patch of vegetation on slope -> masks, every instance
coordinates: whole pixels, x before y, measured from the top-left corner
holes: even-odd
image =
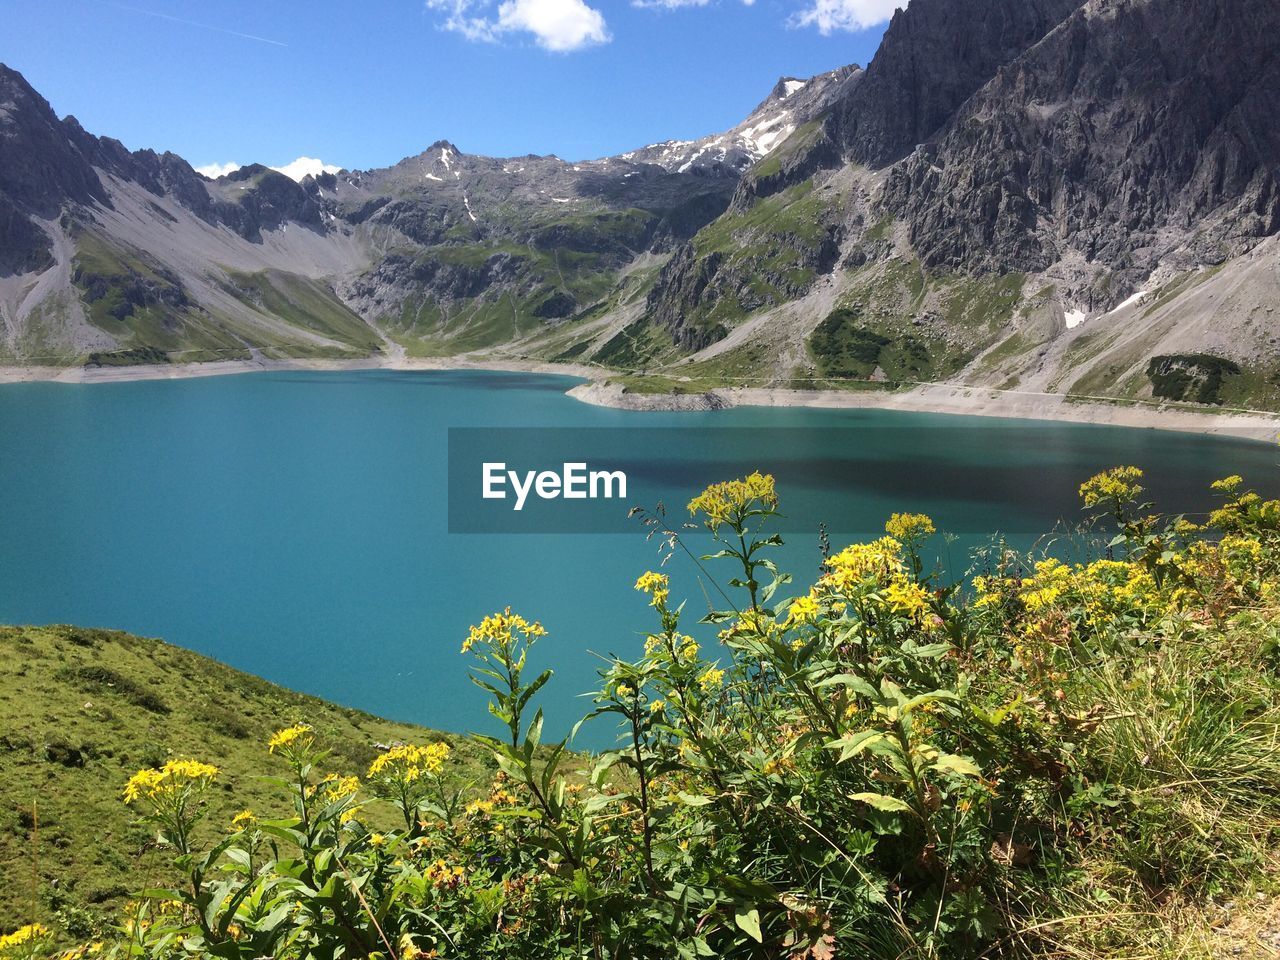
[[[72,279],[79,290],[90,322],[115,338],[123,349],[152,348],[171,353],[183,353],[183,360],[235,359],[249,356],[243,342],[190,300],[178,277],[141,254],[108,242],[91,231],[82,230],[77,234]]]
[[[483,237],[473,223],[459,226],[457,236],[442,235],[441,242],[423,249],[396,251],[354,284],[355,298],[369,305],[392,337],[414,355],[442,355],[479,349],[518,339],[579,317],[616,291],[622,270],[647,246],[659,221],[656,215],[639,209],[579,211],[531,216],[525,209],[508,203],[486,219]]]
[[[1232,360],[1205,354],[1169,355],[1151,357],[1145,372],[1152,385],[1152,394],[1157,398],[1211,405],[1223,404],[1222,390],[1225,378],[1241,375],[1241,367]]]
[[[1047,345],[1062,333],[1056,299],[1057,289],[1055,285],[1047,285],[1031,295],[1024,295],[1008,329],[1000,332],[992,346],[980,354],[965,376],[967,382],[989,384],[999,389],[1015,389],[1021,384],[1023,374],[1035,361],[1036,354],[1042,353]]]
[[[465,741],[370,715],[287,690],[181,648],[118,632],[51,625],[47,627],[0,627],[0,874],[0,931],[31,921],[53,924],[73,935],[87,935],[97,915],[114,915],[122,896],[171,879],[166,855],[155,853],[154,831],[137,822],[119,798],[134,770],[163,763],[167,758],[197,756],[222,768],[222,787],[209,796],[209,814],[199,829],[201,838],[222,830],[238,810],[278,805],[286,794],[259,775],[268,761],[265,744],[272,731],[288,723],[306,721],[322,733],[332,753],[330,765],[345,773],[362,774],[383,743],[449,741],[465,769],[479,772],[486,764]]]
[[[780,386],[787,385],[778,381],[781,371],[777,370],[778,345],[760,340],[751,340],[725,350],[710,358],[680,364],[669,368],[670,373],[694,378],[706,389],[716,386],[762,386],[768,383]]]
[[[121,323],[146,311],[157,310],[163,315],[172,314],[175,318],[190,305],[179,280],[167,271],[150,263],[139,254],[128,253],[88,232],[80,232],[74,259],[73,282],[81,288],[91,321],[100,326],[113,322]]]
[[[646,336],[643,324],[627,323],[610,337],[602,338],[602,331],[614,325],[609,322],[611,315],[644,298],[656,279],[660,267],[654,264],[630,268],[622,274],[609,294],[564,322],[537,332],[520,347],[523,355],[558,362],[580,361],[594,363],[606,363],[599,357],[602,353],[611,356],[622,348],[635,348],[636,354],[607,361],[610,365],[631,369],[678,355],[669,338],[658,332]]]
[[[808,346],[820,373],[827,377],[867,379],[878,369],[890,381],[927,381],[954,376],[984,348],[998,341],[1017,314],[1025,279],[1020,273],[995,276],[932,275],[916,261],[894,259],[861,268],[836,309],[821,322],[809,339]]]
[[[170,362],[168,354],[163,351],[153,347],[141,347],[123,350],[91,353],[85,363],[85,367],[106,367],[161,364]]]
[[[592,356],[595,361],[617,369],[631,371],[647,369],[664,361],[674,359],[678,354],[666,333],[646,319],[642,318],[627,325],[602,345]]]
[[[327,352],[347,347],[354,356],[381,351],[382,343],[376,332],[342,302],[330,287],[320,281],[297,274],[278,270],[266,270],[254,273],[228,271],[229,284],[223,288],[255,309],[290,326],[333,342]],[[285,337],[280,337],[281,343],[267,346],[269,351],[287,351],[294,355],[311,350],[324,351],[323,345],[302,343],[285,345]]]
[[[68,342],[66,318],[77,314],[74,305],[80,302],[79,291],[72,286],[54,292],[35,304],[12,340],[0,339],[0,358],[17,363],[37,362],[42,365],[61,365],[79,362],[81,358]]]
[[[115,338],[120,349],[100,351],[91,364],[133,362],[140,352],[162,352],[172,361],[193,362],[250,358],[250,347],[259,347],[264,357],[362,357],[381,349],[381,339],[361,318],[345,306],[327,284],[295,273],[273,270],[248,273],[227,269],[218,287],[254,312],[249,316],[213,314],[193,302],[176,275],[144,255],[105,240],[87,229],[78,234],[73,276],[91,322]]]
[[[923,340],[911,334],[887,336],[862,326],[862,314],[848,309],[838,309],[830,314],[815,330],[808,342],[819,373],[824,377],[866,379],[876,376],[891,381],[925,381],[933,378],[934,363],[928,347]]]
[[[744,211],[732,209],[698,232],[691,242],[681,247],[664,269],[648,303],[650,315],[683,349],[698,350],[724,337],[729,329],[751,314],[793,299],[808,291],[817,275],[831,270],[839,253],[839,228],[835,225],[842,211],[842,195],[821,188],[811,179],[759,200]]]
[[[1205,405],[1276,409],[1280,402],[1280,364],[1260,358],[1250,362],[1197,353],[1165,354],[1161,349],[1170,330],[1168,317],[1158,319],[1158,324],[1140,328],[1141,336],[1125,339],[1125,328],[1112,325],[1079,336],[1066,355],[1062,376],[1052,385],[1058,389],[1069,376],[1075,377],[1066,392],[1079,397],[1113,397],[1129,400],[1152,398]],[[1142,307],[1144,321],[1155,317],[1160,310],[1185,297],[1220,271],[1216,266],[1181,273],[1154,291]]]
[[[382,321],[390,336],[405,345],[411,354],[436,355],[463,352],[514,340],[571,317],[581,306],[595,302],[612,288],[613,274],[595,255],[563,250],[539,251],[536,247],[507,244],[436,247],[405,260],[389,258],[377,270],[384,278],[393,273],[384,303],[389,301],[396,311],[385,315]]]

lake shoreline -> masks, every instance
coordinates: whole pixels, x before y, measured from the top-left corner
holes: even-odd
[[[1064,396],[943,383],[926,385],[899,392],[832,390],[801,390],[766,387],[724,387],[704,393],[670,394],[634,392],[606,380],[618,373],[586,365],[510,358],[443,357],[439,358],[372,357],[346,360],[307,359],[223,361],[112,367],[54,367],[0,366],[0,383],[45,382],[80,384],[192,378],[263,372],[389,370],[402,371],[480,370],[547,374],[577,377],[587,381],[566,391],[571,398],[588,404],[638,411],[705,411],[741,406],[802,407],[829,409],[880,409],[897,411],[1103,425],[1196,433],[1271,442],[1280,434],[1280,414],[1251,411],[1219,413],[1167,404],[1134,404],[1100,398],[1084,400]]]

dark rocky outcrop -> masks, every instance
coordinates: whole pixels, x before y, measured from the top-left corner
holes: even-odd
[[[219,205],[219,215],[244,237],[251,240],[259,238],[263,230],[278,228],[290,222],[319,229],[322,225],[321,211],[315,200],[303,186],[282,173],[259,164],[243,166],[224,178],[233,184],[244,184],[244,189],[235,196],[234,203]]]
[[[694,243],[684,243],[665,265],[646,303],[650,320],[668,331],[677,345],[686,350],[699,350],[725,337],[727,329],[717,316],[735,318],[783,303],[806,293],[816,277],[831,271],[839,258],[841,231],[837,225],[827,225],[815,237],[784,230],[742,240],[739,250],[717,250],[700,255]]]
[[[12,206],[46,219],[56,218],[65,202],[87,203],[107,201],[107,195],[95,171],[54,113],[48,102],[33,89],[19,73],[0,63],[0,191]]]
[[[1203,262],[1221,261],[1246,241],[1280,230],[1280,5],[1270,0],[1209,0],[1190,6],[1166,0],[1095,0],[1002,70],[952,118],[935,142],[922,147],[892,172],[884,196],[885,207],[909,223],[911,240],[928,267],[966,270],[1043,270],[1070,249],[1116,270],[1130,266],[1161,230],[1204,231],[1196,251]]]
[[[5,197],[0,194],[0,276],[42,271],[53,264],[52,244],[48,235],[34,222]]]
[[[893,163],[935,134],[962,104],[989,81],[997,71],[1033,46],[1081,5],[1082,0],[915,0],[895,14],[863,79],[833,110],[828,129],[846,157],[855,162],[878,167]]]

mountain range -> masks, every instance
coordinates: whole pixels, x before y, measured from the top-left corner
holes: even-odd
[[[1280,409],[1280,3],[1254,0],[915,0],[894,15],[873,61],[806,79],[782,78],[749,117],[730,130],[693,141],[668,141],[595,161],[471,156],[444,139],[389,168],[293,178],[258,164],[210,180],[174,154],[132,150],[61,118],[18,72],[0,67],[0,363],[33,366],[372,355],[516,357],[599,365],[639,388],[740,384],[868,389],[937,381],[1009,390]]]

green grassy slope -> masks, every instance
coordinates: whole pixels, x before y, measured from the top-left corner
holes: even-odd
[[[171,757],[193,756],[217,765],[222,770],[205,829],[219,831],[240,808],[287,809],[288,801],[260,776],[276,766],[267,755],[265,741],[275,729],[297,721],[309,722],[332,751],[330,766],[341,773],[362,773],[382,743],[448,740],[454,749],[452,763],[479,774],[487,761],[469,741],[390,721],[283,689],[176,646],[117,632],[54,626],[46,627],[0,627],[0,899],[0,931],[34,919],[76,935],[93,914],[108,913],[121,897],[163,879],[168,854],[152,852],[151,836],[119,798],[131,773]]]

